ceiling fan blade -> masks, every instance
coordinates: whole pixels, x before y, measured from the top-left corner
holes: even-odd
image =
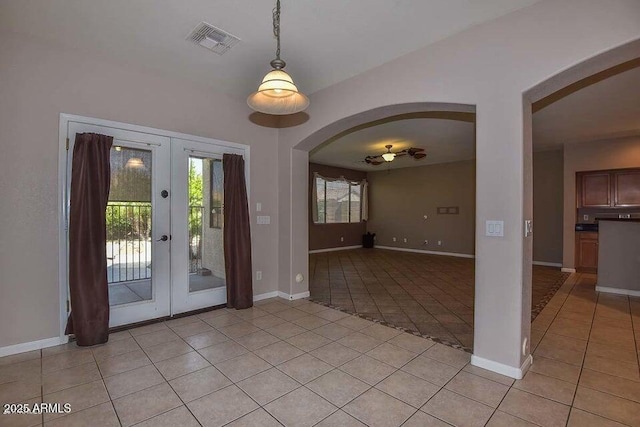
[[[407,153],[404,153],[400,152],[398,153],[397,153],[395,157],[399,157],[407,155]]]
[[[411,156],[415,156],[416,154],[424,151],[424,149],[420,148],[413,148],[413,147],[408,149],[408,154]]]
[[[426,157],[426,154],[424,153],[415,153],[413,157],[417,160],[421,159]]]
[[[381,164],[385,162],[381,161],[370,161],[369,164],[376,166]]]

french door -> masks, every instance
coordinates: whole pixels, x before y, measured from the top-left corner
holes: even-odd
[[[226,303],[226,281],[224,271],[224,254],[222,242],[223,220],[222,214],[223,188],[222,155],[227,150],[222,146],[106,126],[70,121],[68,125],[67,182],[66,202],[68,208],[73,145],[77,133],[92,132],[114,137],[110,155],[111,169],[111,184],[106,216],[106,259],[110,309],[110,327],[119,326]]]

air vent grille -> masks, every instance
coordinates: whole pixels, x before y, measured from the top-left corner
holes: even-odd
[[[205,22],[200,22],[189,34],[186,39],[198,45],[206,48],[220,55],[224,54],[226,52],[240,41],[239,38],[223,30],[213,26]]]

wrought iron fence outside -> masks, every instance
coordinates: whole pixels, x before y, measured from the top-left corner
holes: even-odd
[[[190,206],[189,209],[188,223],[189,231],[189,273],[197,273],[202,267],[202,258],[203,250],[202,246],[203,242],[203,229],[204,221],[203,223],[204,206]]]
[[[126,202],[114,203],[110,202],[107,207],[106,214],[106,230],[107,274],[108,282],[112,283],[150,279],[151,275],[152,244],[151,235],[152,208],[150,203],[144,202]],[[189,271],[194,274],[202,266],[202,243],[204,206],[190,206],[188,219],[189,235]]]

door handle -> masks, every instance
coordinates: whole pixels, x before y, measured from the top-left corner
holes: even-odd
[[[165,241],[169,240],[169,237],[167,235],[163,235],[158,239],[155,241],[161,241],[165,242]]]

